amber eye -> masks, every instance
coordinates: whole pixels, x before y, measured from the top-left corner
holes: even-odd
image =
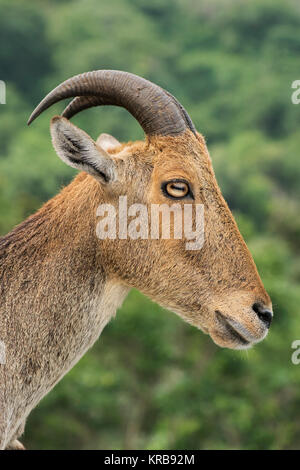
[[[168,182],[163,185],[163,190],[167,196],[174,198],[183,198],[190,194],[190,189],[188,183],[184,181],[178,180],[174,180]]]

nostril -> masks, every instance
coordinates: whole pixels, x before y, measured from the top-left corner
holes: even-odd
[[[259,303],[254,303],[252,307],[252,308],[257,315],[260,319],[260,320],[264,322],[267,327],[268,328],[269,328],[273,317],[273,315],[271,311],[264,307]]]

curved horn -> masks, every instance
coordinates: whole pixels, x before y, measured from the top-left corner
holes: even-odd
[[[114,105],[124,107],[136,118],[147,135],[177,135],[188,129],[196,133],[193,123],[184,109],[173,96],[158,86],[138,76],[125,72],[110,70],[99,70],[78,75],[67,80],[50,92],[40,103],[32,113],[28,121],[28,125],[44,111],[53,104],[65,98],[75,97],[63,112],[63,116],[69,118],[82,110],[93,106],[104,105]]]

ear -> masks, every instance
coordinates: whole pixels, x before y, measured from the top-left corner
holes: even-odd
[[[98,179],[103,183],[107,183],[116,179],[116,171],[114,162],[107,152],[96,144],[88,134],[74,125],[64,117],[59,116],[55,116],[51,121],[50,129],[52,138],[52,142],[55,150],[58,155],[65,163],[74,168],[85,171]]]
[[[108,134],[102,133],[98,138],[96,142],[98,146],[99,145],[106,151],[108,151],[108,149],[113,149],[121,145],[119,141],[114,137]]]

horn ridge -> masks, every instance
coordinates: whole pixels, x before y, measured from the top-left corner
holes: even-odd
[[[136,118],[147,135],[178,135],[188,128],[195,133],[195,129],[191,120],[183,107],[173,96],[160,87],[145,79],[131,73],[113,70],[97,70],[99,71],[87,72],[70,78],[59,85],[46,96],[35,109],[28,120],[28,125],[32,123],[41,113],[53,104],[66,98],[74,98],[62,113],[64,117],[70,118],[80,111],[93,106],[104,105],[114,105],[124,107]]]

